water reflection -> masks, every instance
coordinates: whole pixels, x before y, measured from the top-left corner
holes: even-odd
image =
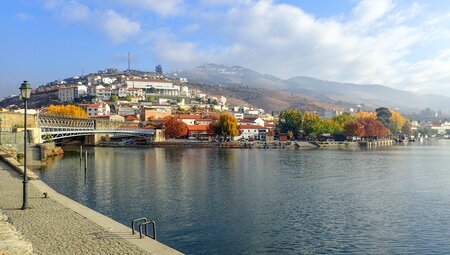
[[[145,216],[157,221],[159,240],[189,254],[270,253],[281,254],[304,253],[446,253],[449,249],[450,226],[445,222],[450,222],[450,171],[447,166],[450,162],[449,140],[433,143],[360,150],[278,150],[159,148],[142,149],[134,148],[88,148],[88,172],[85,181],[84,170],[80,167],[79,152],[67,150],[63,160],[56,161],[40,172],[41,178],[62,193],[125,224],[134,218]]]

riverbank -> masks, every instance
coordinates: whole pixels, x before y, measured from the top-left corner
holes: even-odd
[[[131,229],[68,198],[58,193],[40,180],[30,180],[28,184],[28,201],[30,209],[21,210],[22,196],[22,184],[20,175],[4,162],[0,162],[0,208],[9,219],[8,220],[23,236],[26,240],[32,244],[34,254],[182,254],[150,238],[139,239],[139,234],[131,235]],[[44,198],[43,192],[48,194],[49,198]],[[0,254],[4,253],[0,249]]]
[[[197,148],[241,148],[254,149],[252,148],[261,149],[279,149],[300,148],[304,149],[311,148],[331,148],[329,149],[338,148],[372,147],[381,146],[391,146],[395,144],[393,140],[389,139],[376,140],[372,141],[294,141],[272,141],[268,142],[262,141],[239,141],[221,142],[193,141],[183,140],[176,140],[161,142],[155,142],[147,144],[131,144],[103,143],[94,146],[97,147],[121,147],[126,148],[132,147],[143,148],[150,147],[159,148],[174,147]]]

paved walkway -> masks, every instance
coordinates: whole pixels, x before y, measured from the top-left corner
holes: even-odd
[[[28,255],[32,254],[32,247],[31,243],[24,239],[20,232],[17,231],[13,225],[8,222],[8,217],[0,211],[0,255]]]
[[[111,232],[60,203],[51,198],[45,199],[40,191],[35,187],[33,183],[29,182],[29,203],[30,209],[26,210],[20,210],[22,197],[22,184],[19,175],[2,162],[0,162],[0,207],[7,216],[16,229],[22,233],[25,239],[32,243],[34,254],[108,254],[150,254],[127,240],[126,238],[136,239],[136,236],[131,236],[130,232]]]

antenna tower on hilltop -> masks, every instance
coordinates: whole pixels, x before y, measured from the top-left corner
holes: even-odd
[[[130,71],[130,66],[131,58],[131,54],[132,53],[128,52],[128,69],[126,70]]]

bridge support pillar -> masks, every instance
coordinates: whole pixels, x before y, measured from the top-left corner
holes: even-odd
[[[110,135],[108,134],[93,134],[95,135],[91,135],[85,136],[85,144],[88,145],[96,145],[100,142],[104,141],[105,142],[109,142],[110,140]]]

